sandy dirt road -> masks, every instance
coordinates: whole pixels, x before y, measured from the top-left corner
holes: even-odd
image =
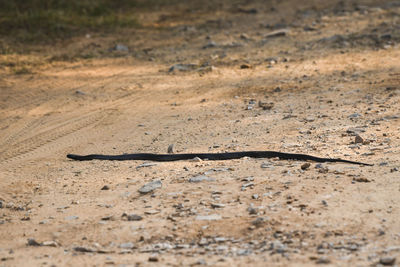
[[[38,67],[31,74],[14,75],[5,67],[0,71],[0,266],[197,266],[312,266],[318,264],[345,266],[394,265],[400,262],[400,134],[400,7],[396,1],[331,1],[325,4],[318,1],[249,1],[235,2],[213,1],[208,4],[183,4],[176,7],[142,14],[145,27],[114,35],[94,35],[44,48],[28,55],[34,57],[75,58],[71,61],[56,60]],[[159,163],[94,161],[80,162],[68,160],[65,154],[118,154],[140,152],[165,153],[172,143],[177,153],[259,150],[273,150],[347,159],[373,163],[372,167],[332,163],[317,164],[273,159],[244,159],[225,161],[188,161]],[[162,186],[147,194],[137,192],[142,186],[153,181],[161,181]],[[123,44],[129,50],[111,51],[116,44]]]

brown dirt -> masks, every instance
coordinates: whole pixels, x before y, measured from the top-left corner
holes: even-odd
[[[344,266],[376,265],[383,257],[393,257],[400,261],[400,178],[399,104],[400,96],[400,6],[394,1],[270,1],[249,1],[237,2],[210,1],[206,6],[183,4],[174,8],[141,14],[145,28],[104,35],[96,34],[39,48],[26,55],[2,55],[3,61],[12,57],[50,59],[31,68],[27,74],[13,74],[10,66],[0,69],[0,201],[0,257],[2,266],[33,266],[194,265],[204,263],[213,266],[249,265],[254,266],[308,266],[320,263]],[[312,164],[308,170],[300,169],[304,162],[248,158],[226,161],[190,161],[159,163],[153,166],[137,168],[142,162],[72,161],[65,158],[66,153],[85,154],[97,153],[114,154],[141,152],[166,153],[169,144],[174,144],[177,152],[213,152],[255,150],[275,150],[349,159],[375,164],[373,168],[344,164]],[[152,180],[162,180],[162,188],[142,196],[137,189]],[[195,63],[195,68],[187,71],[167,71],[176,63]],[[187,180],[200,173],[216,179],[192,184]],[[283,27],[290,30],[286,36],[265,38],[266,34]],[[27,246],[29,237],[39,242],[54,241],[51,246]],[[129,51],[109,51],[117,42],[129,46]],[[198,215],[220,215],[218,220],[209,221],[199,220]],[[127,221],[123,213],[141,215],[141,221]],[[365,143],[355,143],[353,128],[357,128]],[[271,110],[258,107],[258,101],[272,104]],[[93,252],[78,252],[76,247],[84,247]],[[212,40],[216,47],[202,48]],[[130,241],[134,248],[120,247]],[[215,203],[224,204],[222,208],[213,208]],[[110,190],[101,190],[106,184]]]

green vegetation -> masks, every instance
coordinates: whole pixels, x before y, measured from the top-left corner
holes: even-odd
[[[136,19],[141,12],[148,13],[152,11],[170,7],[181,2],[177,0],[0,0],[0,71],[4,70],[14,74],[32,74],[41,66],[47,63],[55,61],[68,61],[78,58],[93,58],[102,55],[107,48],[97,49],[70,50],[63,53],[52,53],[47,49],[56,42],[65,41],[72,37],[83,36],[89,33],[104,36],[109,34],[117,40],[126,34],[125,29],[141,27],[140,22]],[[114,44],[110,42],[109,47]]]
[[[144,9],[155,8],[161,5],[170,4],[177,1],[165,0],[77,0],[0,0],[0,36],[7,37],[25,42],[34,41],[38,42],[68,37],[89,31],[102,31],[119,28],[140,26],[136,18],[139,9]]]

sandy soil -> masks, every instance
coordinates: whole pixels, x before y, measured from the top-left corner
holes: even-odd
[[[140,15],[146,27],[112,34],[94,34],[44,47],[30,53],[28,57],[53,58],[52,62],[36,67],[31,74],[16,75],[4,66],[0,71],[0,266],[196,266],[310,266],[318,264],[345,266],[394,265],[400,262],[400,139],[400,86],[400,5],[395,1],[269,1],[249,1],[235,2],[211,1],[207,4],[188,4]],[[248,158],[226,161],[188,161],[146,164],[142,162],[72,161],[66,158],[66,153],[85,154],[97,153],[114,154],[141,152],[166,153],[169,144],[174,144],[176,153],[269,150],[303,153],[324,157],[335,157],[372,163],[373,167],[344,164],[313,164],[303,171],[304,162]],[[147,194],[137,192],[145,183],[160,180],[163,186]],[[210,179],[193,184],[190,179],[203,174]],[[111,50],[117,44],[125,45],[129,51]]]

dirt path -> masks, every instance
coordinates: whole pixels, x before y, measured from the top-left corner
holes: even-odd
[[[394,1],[355,1],[351,3],[308,1],[288,1],[265,4],[254,0],[239,6],[217,0],[208,6],[192,7],[183,4],[176,9],[142,15],[147,27],[132,31],[126,37],[94,36],[56,45],[48,52],[59,58],[74,55],[74,63],[58,62],[37,68],[32,74],[15,75],[3,68],[0,73],[0,256],[2,266],[106,266],[189,265],[232,266],[304,266],[327,264],[343,266],[392,265],[400,261],[400,182],[399,177],[400,83],[400,6]],[[372,167],[341,164],[312,164],[306,169],[303,162],[245,158],[231,161],[189,161],[148,164],[141,162],[76,162],[65,159],[66,153],[87,154],[93,153],[116,154],[142,152],[166,153],[169,144],[174,144],[177,153],[255,150],[274,150],[348,159],[376,164]],[[153,181],[161,181],[162,186],[147,194],[137,192],[142,186]],[[116,43],[126,45],[130,51],[108,51]],[[83,53],[97,55],[91,59],[80,59]]]

